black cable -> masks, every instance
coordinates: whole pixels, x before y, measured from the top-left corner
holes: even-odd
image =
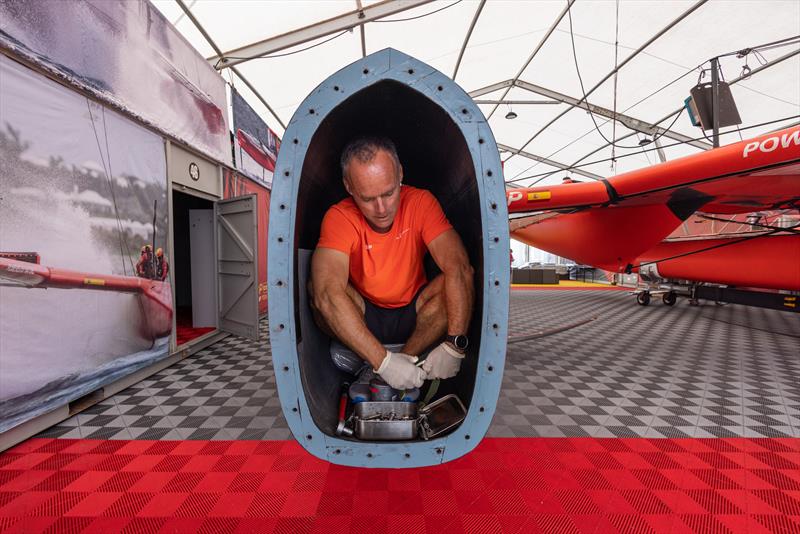
[[[327,39],[304,48],[290,52],[278,54],[250,57],[224,56],[218,60],[217,65],[224,59],[240,59],[244,60],[261,59],[267,59],[285,57],[309,50],[327,43],[343,35],[352,31],[351,27]],[[456,2],[428,13],[413,17],[403,19],[381,20],[374,20],[371,22],[397,22],[408,21],[423,18],[454,6],[464,0],[456,0]]]
[[[121,233],[125,231],[119,216],[119,212],[117,206],[111,158],[111,154],[108,142],[108,132],[105,117],[105,108],[103,105],[102,110],[102,116],[105,142],[107,155],[108,167],[108,175],[113,197],[114,198],[115,214],[119,228]],[[133,274],[135,274],[135,269],[132,261],[129,247],[127,241],[123,239],[124,246],[127,253],[127,258]]]
[[[760,52],[765,51],[771,50],[779,48],[790,45],[800,44],[800,39],[795,39],[790,42],[768,46],[752,50],[753,53],[761,55]]]
[[[260,56],[248,57],[226,56],[221,57],[217,62],[215,66],[217,66],[226,59],[248,60],[261,59],[267,59],[283,57],[292,55],[309,50],[329,42],[345,34],[351,32],[351,29],[347,29],[327,39],[309,46],[305,48],[281,54],[266,55]]]
[[[752,52],[762,65],[764,64],[759,57],[763,58],[763,54],[762,56],[758,50],[776,48],[795,44],[795,40],[800,41],[800,36],[794,36],[756,46],[725,54],[717,57],[723,57],[733,55],[737,55],[740,57],[744,57],[751,52]],[[644,101],[648,99],[672,85],[696,70],[701,68],[707,61],[704,62],[692,68],[677,78],[646,96],[627,108],[622,112],[624,113],[635,107]],[[574,143],[578,141],[593,131],[594,129],[587,132],[579,137],[553,152],[547,156],[548,159],[557,154]],[[511,183],[516,180],[516,176],[525,172],[540,164],[542,162],[535,162],[534,164],[520,172],[510,181],[505,183]],[[544,177],[563,171],[561,169],[553,171],[548,171]],[[607,119],[604,125],[610,121],[616,119]],[[704,136],[710,143],[712,141],[706,136]],[[574,52],[574,37],[573,39],[573,54]],[[764,94],[757,91],[755,91],[760,94]],[[518,179],[523,181],[524,178]],[[771,95],[763,95],[769,97]],[[533,175],[537,177],[541,175]],[[596,122],[594,127],[597,127]],[[666,129],[668,130],[672,128],[671,127]],[[695,140],[701,140],[700,138]]]
[[[621,112],[625,113],[636,106],[674,84],[695,71],[699,67],[693,67],[673,80],[654,91],[633,104]],[[594,129],[591,129],[567,144],[546,156],[546,160],[550,158],[582,139],[594,131]],[[542,163],[538,161],[517,174],[511,179],[514,180],[518,176]],[[677,122],[677,118],[666,130],[670,130],[673,125]],[[613,120],[607,118],[603,125],[604,125]],[[549,171],[552,175],[561,170],[559,170],[555,171]],[[683,108],[679,111],[682,112]]]
[[[714,141],[710,138],[709,138],[704,129],[703,130],[701,126],[701,133],[707,142],[708,142],[713,145],[714,145]],[[732,131],[731,131],[727,133],[732,133]]]
[[[107,151],[108,167],[106,167],[106,159],[103,155],[92,112],[90,100],[86,98],[89,115],[104,171],[110,189],[118,233],[121,257],[123,268],[123,274],[127,277],[127,272],[125,264],[125,250],[127,253],[127,258],[132,271],[132,275],[136,275],[136,271],[133,265],[129,248],[126,240],[122,239],[124,230],[120,218],[113,180],[111,164],[111,156],[108,141],[107,126],[105,120],[105,107],[101,107],[106,149]],[[144,321],[146,326],[149,322],[142,299],[136,298],[137,302]]]
[[[568,172],[572,169],[587,165],[613,160],[610,158],[606,159],[575,166],[571,166],[567,169],[551,171],[537,175],[515,179],[505,182],[506,184],[541,176],[542,177],[526,187],[530,187],[549,177],[558,172]],[[676,143],[659,147],[657,146],[650,149],[645,149],[643,145],[638,147],[645,156],[647,152],[657,150],[683,144],[683,142],[676,142]],[[668,130],[672,128],[684,111],[684,108],[680,108],[682,109],[676,113],[676,117],[666,130]],[[634,151],[633,153],[625,154],[613,158],[614,160],[639,154]],[[732,132],[723,132],[726,134]],[[596,181],[599,179],[592,178]]]
[[[87,106],[92,127],[105,176],[106,176],[110,190],[112,201],[114,208],[119,244],[121,259],[123,267],[123,274],[127,275],[124,249],[121,224],[119,217],[118,209],[116,199],[115,192],[109,170],[110,166],[110,161],[108,167],[106,164],[106,160],[103,154],[93,116],[90,99],[86,98]],[[106,146],[108,151],[107,134],[106,136]],[[109,161],[110,159],[110,152],[109,154]],[[105,122],[104,127],[105,130]]]
[[[582,102],[586,102],[586,108],[598,134],[613,148],[630,149],[638,149],[639,146],[628,146],[616,144],[616,141],[610,140],[604,135],[599,126],[591,109],[591,105],[588,101],[587,96],[579,67],[576,51],[574,36],[571,13],[572,4],[568,6],[568,12],[569,30],[572,48],[572,53],[575,67],[581,89],[582,98],[578,101],[578,105]],[[653,141],[657,140],[666,133],[666,131],[658,135],[654,135]],[[611,160],[615,161],[616,157]]]
[[[593,316],[570,324],[541,331],[535,332],[536,333],[517,336],[509,336],[507,340],[507,344],[529,341],[545,337],[566,331],[571,329],[588,323],[598,319],[598,316]]]
[[[707,319],[720,322],[731,325],[750,329],[765,332],[772,334],[787,336],[796,338],[800,338],[800,336],[792,333],[782,332],[756,327],[749,324],[735,322],[713,317],[706,316]]]
[[[566,169],[560,169],[556,171],[550,171],[504,182],[507,184],[515,183],[524,180],[535,178],[544,177],[544,178],[557,172],[568,172],[574,169],[606,162],[610,161],[609,157],[604,159],[598,160],[577,165],[570,166]],[[746,130],[756,128],[790,120],[800,118],[800,115],[794,115],[741,128],[740,130]],[[692,141],[696,141],[703,140],[703,137],[696,137],[685,141],[681,141],[645,150],[650,151],[682,145]],[[617,157],[617,159],[639,155],[639,152],[634,152],[622,155]],[[720,132],[720,136],[734,133],[738,130],[730,130],[725,132]]]
[[[623,113],[624,113],[637,106],[644,101],[650,98],[656,94],[667,88],[695,71],[701,66],[697,66],[693,67],[670,82],[651,93],[638,101],[624,110]]]
[[[619,0],[616,0],[615,19],[615,60],[614,62],[615,66],[612,113],[615,118],[617,115],[618,79],[619,70],[618,61],[619,39]],[[616,146],[612,144],[612,166],[615,173],[616,171]],[[612,121],[612,138],[616,144],[616,135],[617,121]]]
[[[759,227],[767,230],[786,231],[793,234],[800,234],[800,230],[796,229],[800,226],[800,224],[784,228],[782,227],[754,222],[741,221],[734,219],[727,219],[716,217],[703,213],[698,216],[704,219],[728,223],[736,223]]]
[[[796,42],[800,42],[800,35],[796,35],[771,42],[742,49],[717,56],[719,58],[734,55],[736,55],[741,58],[744,57],[750,53],[763,50],[768,50],[794,44]]]
[[[385,23],[401,22],[419,19],[429,16],[449,8],[454,6],[463,0],[457,0],[451,4],[430,12],[417,16],[400,19],[380,20],[375,20],[371,22]]]

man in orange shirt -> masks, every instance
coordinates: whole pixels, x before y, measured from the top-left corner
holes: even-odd
[[[436,198],[429,191],[402,185],[403,171],[393,143],[386,138],[359,138],[347,145],[340,159],[345,189],[352,196],[329,208],[323,220],[320,239],[312,259],[310,292],[312,305],[318,324],[350,348],[365,361],[391,386],[397,389],[420,387],[425,379],[448,378],[457,375],[468,344],[467,334],[474,298],[473,271],[461,239],[447,220]],[[425,280],[423,257],[428,250],[443,273],[429,281]],[[446,339],[432,350],[420,369],[416,364],[419,355],[442,338]],[[404,344],[400,352],[391,353],[384,348],[384,343]]]

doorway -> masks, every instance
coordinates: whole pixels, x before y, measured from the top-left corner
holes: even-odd
[[[173,273],[176,308],[176,346],[181,346],[217,328],[217,320],[214,223],[214,203],[206,199],[173,190],[172,202],[173,214]]]

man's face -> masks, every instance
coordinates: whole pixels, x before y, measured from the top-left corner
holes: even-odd
[[[348,163],[348,175],[344,180],[345,187],[366,219],[371,228],[377,232],[382,233],[388,232],[391,228],[399,206],[400,196],[400,185],[402,178],[402,168],[396,168],[393,158],[389,153],[383,150],[378,150],[370,162],[362,163],[355,157]]]

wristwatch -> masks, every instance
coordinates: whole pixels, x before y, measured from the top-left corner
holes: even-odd
[[[469,344],[468,336],[464,335],[447,335],[445,340],[454,346],[458,350],[462,352],[466,350]]]

